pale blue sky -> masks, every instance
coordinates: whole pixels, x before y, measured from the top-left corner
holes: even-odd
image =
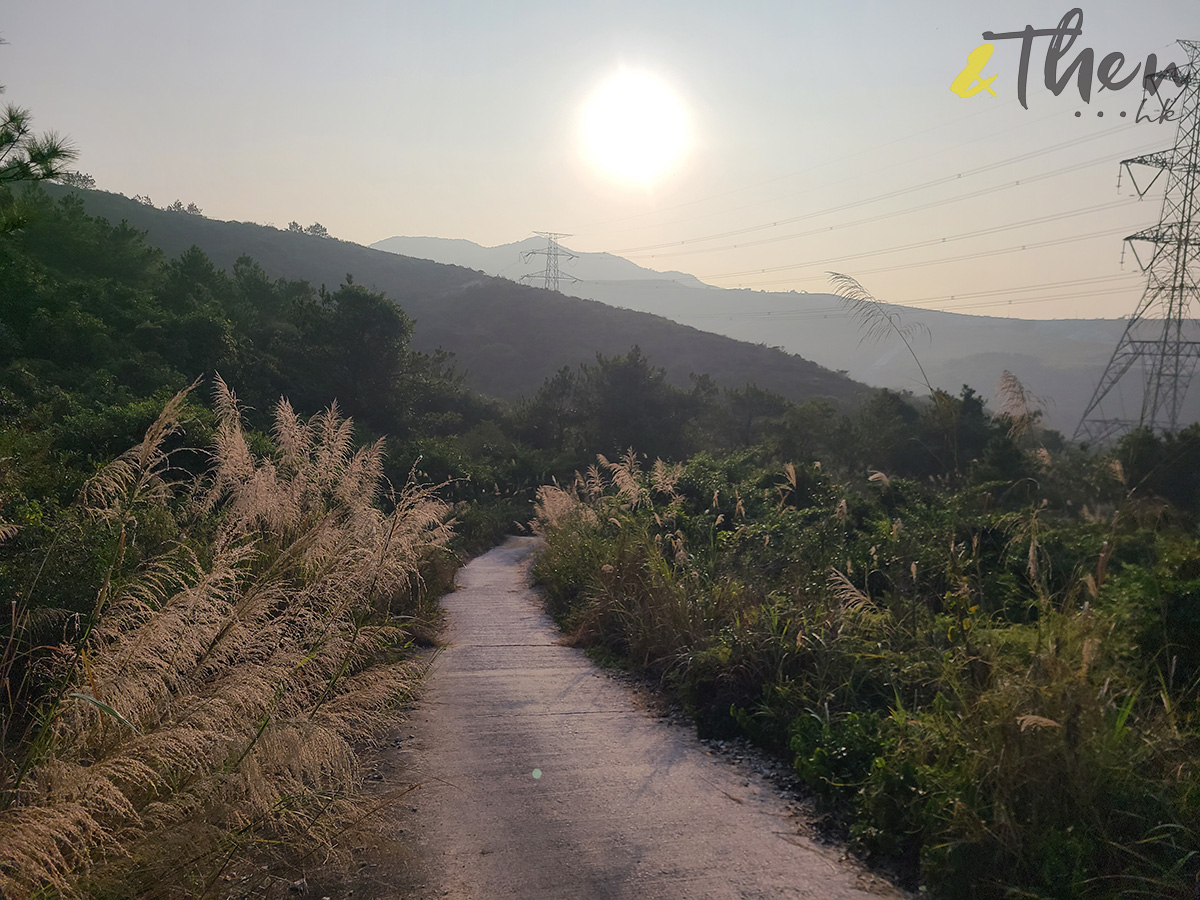
[[[643,265],[691,272],[716,284],[819,290],[830,267],[857,273],[879,295],[901,302],[931,302],[949,295],[1105,277],[1108,281],[996,297],[1040,300],[977,311],[1038,317],[1124,314],[1136,301],[1140,281],[1119,266],[1120,235],[1156,221],[1157,201],[1079,213],[1123,197],[1116,190],[1117,160],[1173,141],[1173,125],[1129,125],[1140,94],[1133,88],[1099,95],[1085,114],[1073,87],[1057,99],[1036,88],[1027,111],[1015,103],[1016,43],[1000,46],[988,69],[1001,96],[959,99],[948,88],[984,32],[1053,26],[1068,8],[1036,3],[759,2],[425,3],[114,2],[20,3],[1,23],[0,76],[10,101],[33,108],[38,126],[68,133],[81,150],[80,166],[107,189],[150,196],[159,206],[180,198],[219,218],[275,223],[321,221],[338,237],[367,243],[395,234],[461,237],[489,245],[518,240],[537,229],[570,232],[578,249],[622,251],[809,216],[802,221],[733,238],[682,245],[689,253],[628,252]],[[586,166],[578,148],[578,112],[592,89],[623,63],[648,68],[670,83],[688,106],[695,140],[683,165],[649,190],[615,185]],[[1176,37],[1200,38],[1200,4],[1193,0],[1085,5],[1082,46],[1125,52],[1133,64],[1156,50],[1164,60],[1177,56]],[[1096,139],[885,200],[880,195],[1097,135]],[[1091,162],[1096,164],[1020,186],[862,224],[854,223]],[[1029,225],[938,247],[892,248],[1025,221]],[[1115,234],[994,257],[983,253],[1106,230]],[[728,245],[798,232],[804,236],[747,247]],[[1038,81],[1046,41],[1034,48],[1033,80]],[[754,275],[731,274],[787,265],[799,267]],[[840,213],[825,209],[870,200]]]

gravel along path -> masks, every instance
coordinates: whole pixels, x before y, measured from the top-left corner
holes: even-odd
[[[473,561],[458,574],[458,589],[443,599],[448,621],[445,648],[433,664],[420,700],[402,731],[408,778],[421,786],[405,798],[404,829],[425,877],[413,895],[476,900],[569,900],[681,900],[902,897],[902,893],[858,869],[837,850],[803,836],[790,804],[764,779],[715,756],[689,730],[649,714],[628,686],[605,675],[581,651],[567,647],[530,586],[528,570],[536,544],[533,538],[515,538]],[[400,878],[392,886],[408,897]],[[375,872],[385,877],[386,861]]]

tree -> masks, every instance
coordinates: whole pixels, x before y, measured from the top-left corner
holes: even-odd
[[[564,366],[557,373],[546,380],[532,401],[526,401],[521,408],[522,436],[538,449],[547,449],[559,453],[566,449],[568,430],[578,424],[579,415],[576,406],[580,380],[570,367]]]
[[[636,344],[625,356],[605,357],[598,353],[595,364],[581,367],[578,383],[578,407],[588,456],[598,452],[613,455],[631,447],[651,458],[679,459],[686,455],[684,426],[698,411],[698,400],[667,383],[665,369],[653,366]]]
[[[408,414],[411,398],[405,396],[403,381],[410,360],[409,345],[414,323],[387,296],[358,285],[346,284],[324,298],[328,314],[321,326],[321,332],[306,335],[306,345],[316,353],[322,353],[328,390],[348,412],[367,424],[391,428]],[[310,359],[322,359],[308,353]]]
[[[38,134],[33,131],[31,114],[27,109],[8,103],[0,114],[0,190],[15,182],[31,182],[59,178],[66,174],[68,164],[76,159],[77,151],[66,141],[53,132]],[[24,224],[24,217],[5,189],[4,208],[0,208],[0,233],[16,230]],[[0,84],[0,94],[5,90]]]
[[[289,224],[286,230],[290,233],[303,234],[316,237],[327,238],[330,236],[326,227],[315,221],[312,225],[305,227],[301,226],[297,221],[293,220]]]
[[[96,188],[96,181],[94,177],[87,173],[79,172],[65,172],[54,180],[66,186],[82,189],[93,190]]]
[[[183,213],[193,215],[202,215],[202,209],[193,202],[189,202],[186,206],[178,198],[174,203],[164,208],[168,211]]]
[[[748,384],[742,389],[726,389],[726,439],[730,447],[736,448],[752,446],[762,440],[765,427],[773,420],[777,420],[787,409],[790,404],[781,395],[760,388],[753,384]]]
[[[36,181],[60,178],[67,173],[66,165],[76,159],[77,151],[55,133],[35,134],[32,128],[32,116],[28,110],[12,104],[6,104],[0,119],[0,185],[20,181]]]

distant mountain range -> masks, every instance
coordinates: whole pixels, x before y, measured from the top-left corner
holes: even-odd
[[[546,256],[529,256],[546,249],[546,238],[532,237],[519,242],[492,247],[485,247],[468,240],[424,237],[393,237],[371,244],[372,248],[406,256],[466,267],[513,280],[521,280],[521,273],[539,271]],[[642,280],[656,284],[666,281],[701,289],[712,289],[694,276],[679,272],[660,272],[649,270],[621,257],[606,253],[581,253],[562,258],[562,288],[577,280],[585,284],[619,281],[625,284]],[[563,290],[568,295],[584,296],[572,290]],[[529,283],[540,284],[541,278],[530,278]]]
[[[609,253],[577,253],[575,262],[563,265],[562,293],[652,314],[745,341],[778,347],[868,384],[924,392],[918,369],[899,340],[864,345],[859,328],[832,294],[720,289],[680,272],[655,272]],[[1126,324],[1121,319],[1072,319],[1038,320],[982,316],[895,306],[904,324],[921,326],[928,334],[913,346],[933,385],[956,391],[965,383],[990,398],[1006,368],[1036,395],[1044,399],[1046,423],[1071,435]],[[544,255],[522,261],[523,254],[546,247],[543,237],[487,248],[466,241],[423,237],[390,237],[371,246],[395,253],[469,266],[494,275],[518,280],[523,272],[539,272]],[[1141,396],[1113,397],[1105,406],[1111,412],[1136,418]],[[1189,395],[1188,421],[1200,420],[1200,390],[1199,386]],[[1127,404],[1123,412],[1116,407],[1123,400]]]
[[[692,374],[708,374],[721,385],[740,388],[750,382],[798,401],[822,397],[844,407],[867,390],[862,384],[793,354],[682,325],[668,319],[495,278],[469,268],[397,255],[347,242],[249,223],[229,222],[151,207],[116,194],[46,185],[50,194],[78,193],[88,213],[147,232],[147,241],[172,257],[193,246],[201,247],[217,265],[229,269],[242,254],[254,258],[269,275],[336,287],[350,274],[355,282],[382,291],[398,303],[416,322],[412,345],[419,350],[443,349],[452,352],[470,387],[503,400],[533,395],[559,368],[594,362],[597,352],[609,356],[624,354],[637,344],[654,365],[665,368],[669,381],[687,388]]]

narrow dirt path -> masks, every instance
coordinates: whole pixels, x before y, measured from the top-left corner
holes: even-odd
[[[423,782],[407,801],[404,830],[414,838],[432,894],[470,900],[501,898],[638,898],[644,900],[695,898],[857,898],[901,895],[840,860],[837,852],[798,835],[785,802],[766,784],[709,755],[691,733],[637,708],[628,688],[599,671],[582,652],[560,645],[557,631],[527,584],[534,539],[516,538],[469,564],[458,576],[458,590],[443,599],[449,623],[445,647],[431,669],[422,697],[405,728],[403,745],[412,767],[405,777]]]

